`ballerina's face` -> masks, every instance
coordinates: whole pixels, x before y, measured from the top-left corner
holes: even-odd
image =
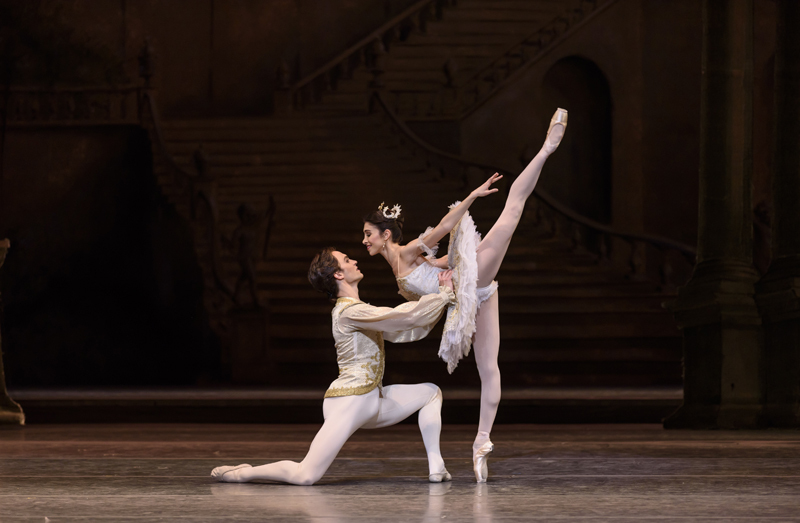
[[[370,256],[373,256],[381,251],[385,243],[380,231],[377,226],[369,222],[365,222],[363,230],[364,236],[362,242],[366,247]]]

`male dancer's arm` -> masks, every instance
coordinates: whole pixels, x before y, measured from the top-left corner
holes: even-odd
[[[354,330],[382,332],[385,340],[396,343],[403,343],[415,341],[425,337],[440,318],[447,305],[455,302],[455,296],[451,288],[440,285],[438,294],[425,295],[418,301],[407,302],[395,308],[383,307],[377,307],[366,304],[357,304],[345,310],[339,320],[339,326]]]

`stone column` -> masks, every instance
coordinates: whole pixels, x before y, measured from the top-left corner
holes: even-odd
[[[24,424],[25,417],[21,407],[10,398],[6,390],[2,354],[2,346],[0,341],[0,424],[5,424],[9,423],[18,424]],[[6,239],[0,241],[0,267],[2,267],[7,252],[10,246],[10,242]]]
[[[777,26],[775,60],[775,149],[773,178],[774,226],[773,231],[772,262],[767,273],[757,285],[757,300],[764,324],[765,340],[764,364],[766,393],[764,414],[765,422],[772,426],[800,427],[800,63],[797,58],[800,54],[800,3],[795,0],[777,0]]]
[[[698,248],[697,264],[690,282],[681,288],[673,310],[684,338],[684,403],[677,412],[665,420],[665,428],[753,427],[759,423],[763,393],[760,317],[754,299],[754,283],[759,279],[752,265],[752,211],[751,200],[752,150],[753,40],[753,0],[703,0],[703,43],[701,97],[701,143]]]

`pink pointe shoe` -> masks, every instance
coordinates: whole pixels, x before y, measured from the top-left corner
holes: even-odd
[[[488,455],[492,452],[494,447],[492,441],[488,440],[479,447],[480,448],[474,450],[473,459],[473,463],[475,476],[478,483],[485,483],[488,478]]]
[[[543,147],[548,155],[556,150],[560,143],[566,130],[568,119],[568,111],[562,108],[558,108],[551,119],[546,138]],[[554,129],[556,129],[560,126],[560,132],[553,133]],[[551,132],[553,136],[551,140]]]

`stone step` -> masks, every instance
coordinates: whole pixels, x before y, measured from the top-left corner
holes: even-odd
[[[662,294],[617,296],[611,295],[599,297],[570,297],[552,296],[535,300],[519,297],[506,296],[504,292],[502,298],[499,303],[501,316],[507,312],[531,314],[540,313],[589,314],[597,312],[608,313],[635,313],[639,312],[658,313],[664,313],[663,302],[671,297]],[[313,294],[302,298],[280,300],[274,305],[276,313],[287,314],[306,314],[329,315],[331,310],[331,304],[321,300],[319,295]]]
[[[654,324],[647,324],[633,323],[624,319],[611,323],[606,323],[575,325],[570,323],[562,324],[545,323],[541,324],[532,324],[529,320],[526,325],[515,324],[501,324],[501,339],[512,339],[529,340],[533,343],[540,338],[619,338],[676,335],[677,329],[672,318],[654,314],[648,321]],[[330,342],[331,334],[329,318],[326,318],[327,323],[322,325],[308,324],[300,326],[296,325],[272,323],[270,327],[271,335],[277,337],[313,339]]]
[[[265,140],[249,139],[203,142],[203,147],[209,157],[209,161],[213,164],[216,155],[220,155],[267,153],[306,153],[311,151],[326,152],[394,149],[400,143],[397,136],[387,134],[383,136],[375,134],[363,139],[340,141],[319,138],[313,139],[304,138],[291,141],[274,142]],[[168,146],[170,153],[174,156],[192,156],[199,145],[193,141],[169,141]]]
[[[562,0],[459,0],[456,9],[446,11],[448,15],[452,12],[466,10],[490,10],[488,9],[521,11],[524,10],[554,10],[561,11],[565,9],[567,3]]]
[[[506,37],[510,41],[514,41],[526,37],[534,32],[536,28],[544,21],[543,17],[531,22],[525,21],[469,20],[462,20],[457,23],[450,24],[446,22],[429,24],[427,30],[427,34],[432,35],[470,35],[474,41],[480,42],[484,36],[490,36],[501,35]]]

